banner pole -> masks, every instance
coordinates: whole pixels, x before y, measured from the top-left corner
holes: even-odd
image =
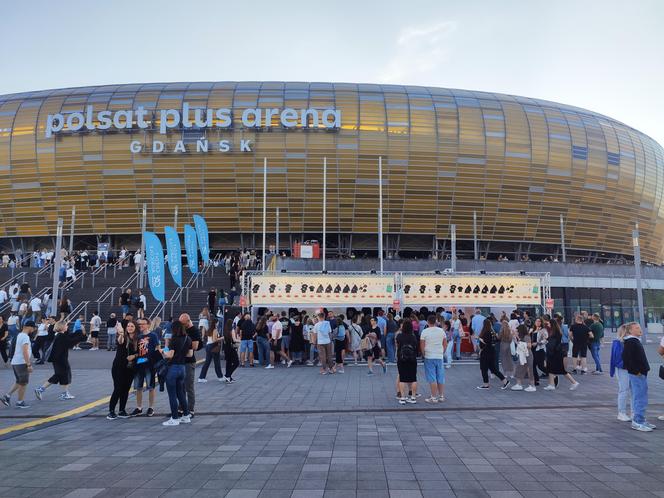
[[[263,171],[264,175],[263,182],[263,219],[262,232],[263,230],[262,239],[262,271],[266,270],[265,266],[266,264],[266,205],[267,183],[267,159],[265,156]]]
[[[326,157],[324,157],[323,170],[323,236],[322,259],[322,265],[323,271],[326,271],[326,223],[327,201],[327,162]]]
[[[378,166],[379,172],[379,198],[378,221],[378,227],[379,235],[378,246],[380,265],[380,271],[382,275],[383,269],[383,205],[382,182],[382,156],[379,156]]]

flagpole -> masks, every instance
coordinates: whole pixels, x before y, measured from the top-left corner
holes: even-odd
[[[267,184],[267,159],[265,156],[264,161],[264,166],[263,170],[264,174],[263,183],[263,224],[262,228],[263,232],[262,237],[262,270],[265,271],[266,257],[266,206]]]
[[[378,246],[380,265],[380,271],[382,275],[383,269],[383,205],[382,182],[382,156],[379,156],[379,198],[378,221],[378,227],[379,235]]]
[[[326,157],[324,157],[323,172],[323,231],[322,264],[323,271],[326,271],[326,218],[327,196],[327,166]]]

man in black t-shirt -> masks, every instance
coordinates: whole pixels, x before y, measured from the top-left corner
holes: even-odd
[[[185,361],[185,385],[188,407],[191,417],[194,417],[195,403],[195,376],[196,360],[195,353],[198,349],[201,338],[200,330],[194,326],[189,315],[185,313],[179,316],[179,321],[182,323],[186,330],[187,335],[191,340],[193,353],[191,357],[187,357]]]
[[[250,315],[247,313],[242,317],[238,323],[238,331],[241,339],[240,346],[240,366],[244,367],[248,355],[250,368],[254,366],[253,340],[256,330],[255,325],[252,321]]]
[[[577,369],[579,369],[581,374],[587,373],[587,368],[586,359],[589,339],[590,329],[584,322],[582,315],[578,314],[575,317],[575,323],[571,325],[569,329],[573,343],[572,356],[573,354],[573,373],[577,374]]]
[[[132,292],[130,288],[127,288],[121,295],[119,299],[119,304],[122,308],[123,318],[129,313],[131,301],[131,292]]]
[[[282,311],[279,320],[282,326],[282,335],[281,350],[290,360],[290,329],[291,323],[287,316],[285,311]],[[281,361],[286,361],[285,359]]]

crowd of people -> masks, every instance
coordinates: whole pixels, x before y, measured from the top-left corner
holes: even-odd
[[[348,317],[323,308],[312,314],[291,309],[289,313],[266,310],[253,321],[250,313],[238,314],[232,319],[224,319],[222,311],[228,295],[213,288],[208,295],[208,305],[201,310],[196,326],[188,314],[183,314],[176,320],[147,319],[140,300],[133,299],[131,289],[126,289],[120,298],[122,319],[111,313],[106,321],[107,349],[115,352],[112,370],[114,388],[109,405],[109,420],[143,415],[143,391],[148,392],[146,415],[153,417],[157,382],[168,391],[171,414],[165,425],[188,424],[195,413],[195,383],[205,383],[211,365],[219,381],[233,385],[236,368],[290,368],[294,365],[317,366],[320,375],[343,374],[348,363],[366,365],[368,375],[374,375],[376,363],[385,374],[388,364],[397,364],[396,398],[399,405],[418,403],[418,361],[423,363],[424,380],[429,386],[429,394],[424,401],[431,404],[445,402],[445,371],[464,355],[479,360],[481,380],[478,390],[490,389],[491,378],[498,379],[501,390],[533,392],[546,379],[545,391],[557,390],[560,377],[568,380],[570,391],[581,386],[575,376],[603,374],[601,352],[604,327],[598,314],[577,313],[569,327],[561,315],[532,317],[527,311],[515,310],[497,317],[492,313],[485,315],[478,307],[470,317],[462,309],[438,307],[435,311],[406,309],[403,314],[381,309],[348,310]],[[0,351],[5,362],[10,361],[17,381],[1,400],[8,405],[13,394],[17,393],[16,407],[26,408],[25,395],[33,358],[37,364],[52,362],[54,373],[33,391],[39,400],[51,385],[62,386],[61,399],[74,399],[69,390],[72,381],[67,352],[84,344],[91,350],[99,349],[99,334],[104,322],[95,311],[87,324],[82,314],[71,326],[60,318],[35,312],[7,324],[0,316]],[[646,421],[648,363],[639,339],[641,332],[638,324],[631,323],[621,327],[611,350],[611,375],[619,377],[618,420],[632,421],[632,428],[649,432],[654,426]],[[196,377],[196,352],[205,350],[204,365]],[[127,404],[132,386],[136,393],[136,407],[128,413]],[[588,351],[594,363],[594,370],[588,372]],[[18,288],[18,295],[29,292],[29,288]],[[632,415],[626,414],[629,397]],[[659,351],[664,356],[664,339]]]

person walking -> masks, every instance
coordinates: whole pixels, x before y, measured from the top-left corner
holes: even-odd
[[[0,355],[6,367],[9,361],[8,350],[9,334],[9,330],[8,326],[5,322],[4,317],[0,314]]]
[[[617,419],[620,421],[630,421],[633,419],[627,413],[627,402],[630,396],[629,379],[629,373],[625,370],[622,358],[624,347],[624,342],[627,330],[623,324],[617,331],[617,337],[612,342],[610,365],[610,377],[617,377],[618,383],[618,393],[617,398],[618,412]],[[630,412],[633,412],[630,405]]]
[[[240,341],[235,329],[232,325],[232,320],[229,319],[225,322],[223,331],[222,344],[226,365],[226,373],[223,380],[227,383],[231,384],[236,382],[233,375],[239,365],[238,348]]]
[[[0,401],[6,406],[10,406],[11,395],[15,392],[18,392],[18,400],[15,406],[22,409],[29,408],[24,399],[27,386],[29,382],[29,377],[32,370],[32,358],[30,344],[30,337],[34,332],[36,328],[35,323],[30,320],[26,320],[23,325],[22,331],[18,334],[12,346],[13,351],[11,363],[15,377],[15,381],[10,390],[4,396],[0,397]]]
[[[646,411],[648,403],[648,388],[647,377],[650,367],[643,346],[641,342],[642,330],[639,324],[634,322],[625,324],[626,332],[624,338],[624,346],[622,355],[623,365],[629,375],[631,394],[631,400],[633,412],[632,429],[643,432],[650,432],[657,427],[653,424],[648,423],[646,417]]]
[[[162,348],[158,345],[158,350],[163,358],[168,360],[168,371],[166,377],[166,386],[169,398],[170,412],[170,418],[162,423],[163,426],[177,426],[183,423],[191,423],[191,413],[188,404],[185,386],[186,372],[186,363],[188,358],[192,358],[194,353],[192,340],[186,331],[182,320],[174,323],[172,329],[172,335],[168,347]],[[182,415],[180,415],[178,409],[182,410]]]
[[[512,356],[512,346],[515,341],[514,335],[507,321],[499,322],[501,326],[499,335],[500,347],[500,362],[502,365],[502,371],[506,378],[514,379],[515,365]]]
[[[205,330],[205,335],[203,339],[205,342],[205,361],[198,378],[198,383],[206,383],[207,381],[206,377],[210,364],[213,363],[215,371],[218,381],[224,381],[224,376],[221,367],[221,344],[222,340],[218,333],[216,326],[201,327],[199,322],[199,327],[201,331]]]
[[[427,327],[420,331],[420,349],[424,357],[424,366],[426,379],[430,386],[431,392],[430,397],[424,400],[428,403],[438,403],[445,400],[444,393],[445,375],[443,361],[444,354],[447,344],[447,339],[445,333],[442,328],[436,326],[436,316],[432,314],[427,317]],[[404,392],[401,386],[401,392]]]
[[[39,387],[36,388],[34,392],[38,400],[42,400],[43,394],[50,385],[60,384],[63,390],[59,398],[62,400],[70,400],[75,398],[69,391],[72,379],[71,367],[68,360],[69,349],[86,339],[82,332],[75,332],[69,333],[65,322],[60,321],[56,323],[54,327],[55,335],[53,342],[50,348],[50,354],[43,359],[53,363],[54,374]]]
[[[477,387],[477,389],[490,389],[488,372],[491,371],[502,383],[501,389],[507,389],[510,383],[504,376],[495,366],[495,344],[498,339],[493,329],[491,320],[487,318],[484,322],[478,338],[480,353],[480,367],[482,375],[483,384]]]
[[[565,370],[564,363],[564,357],[562,341],[562,332],[556,320],[550,320],[551,331],[547,338],[546,349],[546,367],[548,375],[548,385],[543,389],[548,391],[555,390],[557,385],[556,378],[558,375],[562,375],[571,383],[570,390],[574,391],[581,385]]]
[[[598,376],[603,373],[601,362],[600,353],[601,343],[604,336],[604,327],[600,320],[599,314],[595,313],[591,316],[593,322],[590,326],[591,337],[590,348],[591,354],[595,364],[595,370],[591,373]]]
[[[381,356],[381,332],[378,326],[376,318],[372,317],[369,320],[369,327],[363,338],[364,344],[364,353],[368,368],[368,375],[373,375],[373,362],[378,361],[381,365],[384,373],[386,373],[386,365]]]
[[[335,334],[334,341],[334,348],[336,367],[336,372],[342,374],[344,373],[344,360],[346,345],[348,342],[348,331],[345,324],[343,315],[340,315],[336,318],[337,326],[334,333]]]
[[[531,345],[531,336],[525,324],[518,324],[516,330],[518,341],[516,345],[516,354],[518,358],[515,371],[516,383],[510,390],[517,391],[534,392],[537,390],[534,384],[533,365],[533,357]],[[526,376],[528,376],[529,384],[524,390],[523,383]]]
[[[546,356],[546,344],[548,336],[548,331],[543,327],[543,322],[541,318],[537,318],[534,322],[533,328],[531,330],[531,346],[533,349],[533,370],[535,386],[539,385],[540,377],[538,370],[544,375],[547,373],[545,364]]]
[[[573,367],[572,371],[575,375],[577,372],[581,375],[587,373],[587,352],[589,348],[588,344],[591,333],[589,328],[584,322],[583,318],[580,314],[576,314],[574,318],[574,324],[571,325],[570,330],[572,342],[572,357]]]
[[[138,351],[137,328],[135,322],[131,321],[127,323],[125,330],[116,323],[117,339],[116,354],[114,358],[111,370],[113,382],[113,391],[109,403],[109,413],[106,419],[113,420],[117,418],[128,418],[129,416],[126,411],[126,407],[130,390],[134,377],[134,370],[136,361],[138,358]],[[115,409],[119,402],[119,411],[116,416]]]
[[[334,358],[332,354],[333,349],[331,336],[332,334],[332,329],[329,321],[325,319],[325,313],[321,311],[318,314],[318,320],[314,326],[314,331],[316,338],[316,346],[319,352],[320,364],[320,374],[323,375],[334,373]]]
[[[92,313],[92,317],[90,321],[90,334],[92,346],[90,350],[94,351],[98,350],[99,340],[99,334],[102,322],[99,316],[97,311],[93,310]]]
[[[404,405],[407,403],[413,404],[417,402],[416,398],[417,394],[417,359],[418,343],[412,327],[412,322],[407,320],[402,323],[400,332],[396,336],[396,356],[399,381],[398,388],[398,400],[399,404]],[[403,395],[408,392],[408,396]]]

